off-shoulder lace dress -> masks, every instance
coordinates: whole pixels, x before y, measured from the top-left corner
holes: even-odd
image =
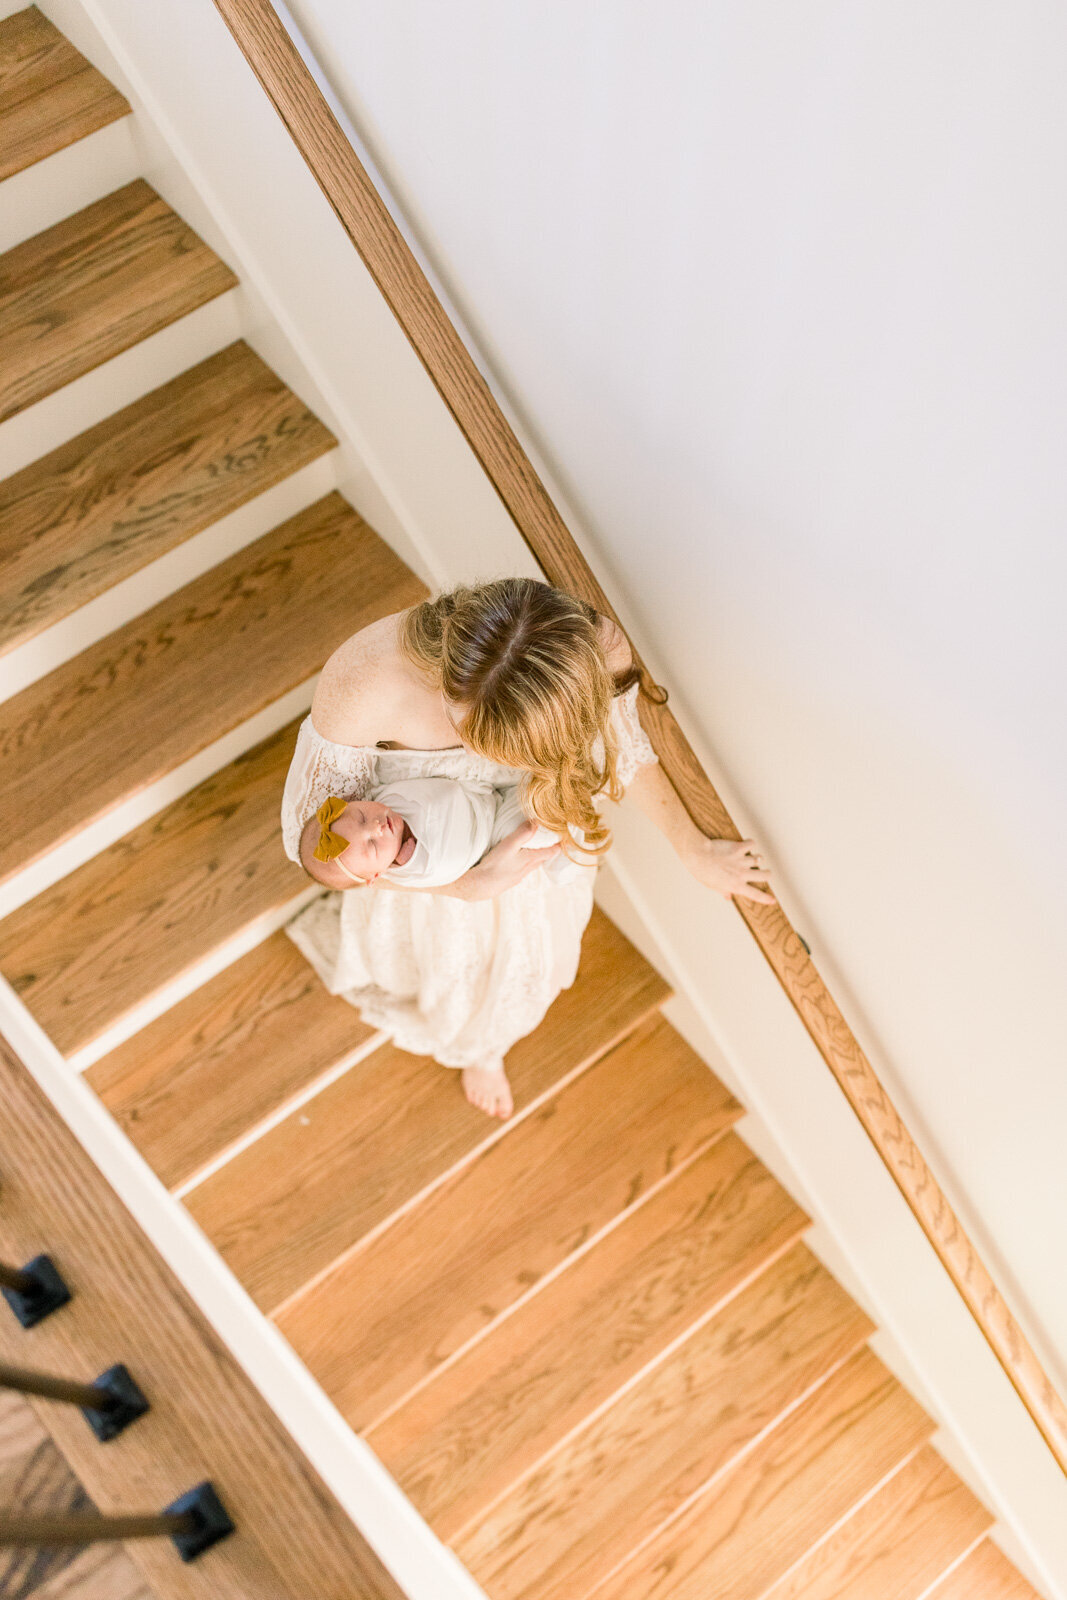
[[[509,1048],[538,1025],[555,996],[575,980],[582,935],[591,913],[595,868],[589,867],[566,883],[554,883],[539,869],[491,901],[469,902],[441,894],[405,892],[383,886],[324,894],[299,913],[286,930],[331,992],[347,998],[369,1025],[384,1030],[402,1050],[431,1056],[445,1066],[499,1068]],[[433,752],[339,745],[320,736],[308,715],[301,726],[284,793],[281,815],[286,853],[297,862],[302,826],[329,794],[357,798],[373,785],[426,776],[483,780],[498,786],[518,782],[522,775],[458,747]],[[640,766],[657,760],[637,717],[637,685],[615,699],[612,714],[621,784],[627,786]]]

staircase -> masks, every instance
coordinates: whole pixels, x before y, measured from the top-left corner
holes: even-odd
[[[517,1113],[501,1127],[465,1104],[454,1074],[397,1050],[322,987],[278,926],[308,886],[281,850],[277,815],[296,722],[246,742],[242,729],[309,682],[345,636],[421,598],[424,587],[337,492],[328,493],[32,676],[0,705],[0,882],[47,881],[0,920],[0,970],[65,1056],[90,1060],[87,1081],[346,1418],[493,1600],[1035,1600],[1033,1592],[988,1537],[992,1519],[931,1446],[935,1425],[867,1346],[873,1326],[803,1243],[809,1221],[734,1130],[743,1110],[663,1017],[664,981],[599,911],[587,932],[578,980],[508,1060]],[[0,482],[0,651],[17,652],[331,451],[334,436],[240,339],[60,441]],[[23,415],[234,288],[231,269],[139,178],[0,256],[0,419]],[[17,173],[128,112],[124,100],[33,7],[0,22],[0,173]],[[50,857],[232,738],[240,750],[60,875]]]

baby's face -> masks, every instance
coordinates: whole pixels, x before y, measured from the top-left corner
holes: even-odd
[[[404,820],[394,811],[379,803],[366,800],[350,801],[345,810],[332,824],[332,830],[349,840],[348,847],[335,859],[343,870],[372,882],[378,875],[393,863],[400,849],[404,834]]]

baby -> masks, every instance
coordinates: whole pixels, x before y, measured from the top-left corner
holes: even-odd
[[[386,882],[421,889],[440,887],[456,881],[492,847],[526,820],[516,784],[499,789],[487,784],[442,778],[416,778],[372,788],[365,799],[346,800],[331,795],[304,827],[300,842],[301,862],[312,877],[329,888],[342,889],[365,886],[381,878]],[[561,851],[543,866],[554,882],[567,882],[584,869]],[[522,847],[539,849],[560,842],[549,830],[539,826]]]

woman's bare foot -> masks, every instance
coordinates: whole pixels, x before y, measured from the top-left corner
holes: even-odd
[[[462,1080],[464,1092],[470,1103],[490,1115],[506,1119],[513,1113],[513,1100],[510,1085],[503,1069],[490,1069],[471,1067],[462,1070]]]

